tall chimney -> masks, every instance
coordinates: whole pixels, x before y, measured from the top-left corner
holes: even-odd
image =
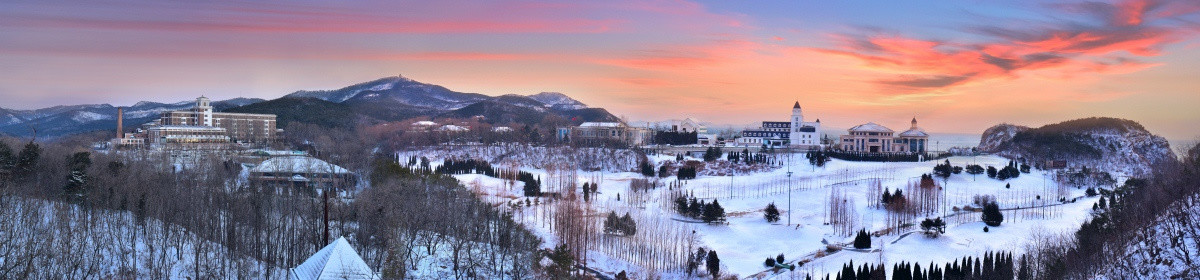
[[[123,138],[123,107],[118,107],[117,124],[117,137],[118,139]]]

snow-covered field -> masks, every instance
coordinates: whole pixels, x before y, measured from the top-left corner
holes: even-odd
[[[1057,187],[1051,173],[1035,170],[1018,178],[1001,181],[982,175],[956,174],[946,180],[936,179],[945,198],[938,211],[928,217],[944,216],[948,224],[945,234],[933,239],[916,232],[918,227],[908,227],[874,238],[871,251],[840,250],[834,253],[824,252],[829,244],[848,244],[854,237],[842,230],[847,227],[877,231],[887,228],[887,211],[877,207],[878,193],[870,189],[876,184],[893,191],[915,183],[941,161],[895,163],[832,161],[822,167],[811,166],[801,153],[792,157],[792,162],[769,171],[737,176],[704,176],[682,182],[682,190],[699,199],[719,201],[729,216],[727,223],[713,225],[693,222],[672,210],[671,194],[681,189],[666,186],[676,177],[663,178],[661,187],[647,191],[636,192],[630,189],[630,181],[645,177],[635,172],[558,172],[526,166],[521,168],[542,178],[544,191],[555,191],[570,181],[577,183],[600,183],[599,192],[586,203],[578,201],[596,229],[589,246],[587,266],[610,275],[626,269],[636,279],[649,277],[682,278],[683,265],[682,256],[699,245],[719,253],[723,274],[735,274],[743,278],[754,275],[765,278],[802,278],[807,273],[821,274],[838,271],[845,262],[864,263],[886,262],[888,267],[897,262],[942,263],[966,256],[980,256],[986,251],[1002,250],[1017,253],[1024,251],[1024,241],[1035,235],[1075,230],[1088,216],[1097,197],[1085,197],[1082,189]],[[455,175],[463,184],[499,207],[511,207],[515,217],[545,239],[544,247],[550,248],[562,241],[554,227],[554,214],[563,205],[530,198],[526,206],[521,183],[475,174]],[[975,195],[993,195],[1004,210],[1005,223],[984,233],[979,212],[954,209],[972,206]],[[631,214],[638,222],[638,234],[631,237],[610,236],[599,233],[604,215],[611,211]],[[829,226],[827,215],[830,195],[837,192],[850,202],[853,219],[850,226]],[[759,274],[764,271],[763,259],[783,253],[790,263],[802,258],[808,262],[792,272],[779,275]],[[991,156],[948,158],[952,165],[963,166],[970,164],[1004,167],[1009,159]],[[762,209],[772,201],[781,209],[781,220],[776,223],[765,222]],[[650,156],[655,163],[675,159],[671,156]],[[924,217],[908,221],[914,224]],[[618,238],[630,239],[622,244]]]

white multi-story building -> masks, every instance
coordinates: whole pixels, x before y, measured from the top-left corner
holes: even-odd
[[[767,121],[762,122],[761,128],[756,129],[744,130],[741,137],[734,143],[744,146],[754,146],[765,145],[771,147],[786,147],[815,149],[820,147],[820,142],[821,124],[819,119],[813,122],[805,122],[801,105],[797,101],[793,106],[790,120],[785,122]]]

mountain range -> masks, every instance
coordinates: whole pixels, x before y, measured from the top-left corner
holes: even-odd
[[[280,128],[292,122],[312,123],[332,127],[348,127],[358,123],[365,123],[396,121],[418,117],[441,118],[459,118],[482,117],[485,122],[497,124],[515,123],[530,124],[541,122],[549,118],[557,118],[576,123],[587,121],[618,121],[617,117],[602,108],[592,108],[562,93],[546,92],[529,95],[514,95],[491,96],[475,93],[457,92],[438,85],[422,83],[399,75],[357,84],[334,90],[298,91],[273,100],[239,98],[213,102],[214,110],[228,112],[277,114]],[[28,137],[36,127],[38,137],[54,137],[115,128],[117,108],[109,104],[58,106],[32,110],[19,110],[0,108],[0,134]],[[190,100],[173,103],[140,102],[125,108],[125,126],[130,128],[155,119],[163,112],[191,108],[195,102]]]

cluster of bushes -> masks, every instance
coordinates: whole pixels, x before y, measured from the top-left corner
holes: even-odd
[[[618,217],[615,212],[610,212],[607,216],[604,222],[604,233],[611,234],[629,236],[636,234],[637,230],[636,222],[631,217],[629,213],[626,213],[623,217]]]
[[[530,173],[522,171],[518,173],[518,180],[524,183],[523,191],[525,196],[541,196],[541,187],[540,189],[541,182],[540,177],[536,178]]]
[[[675,199],[674,204],[674,208],[679,214],[693,218],[700,219],[707,223],[722,222],[725,220],[726,216],[725,211],[715,199],[711,203],[707,203],[703,200],[698,200],[694,198],[687,198],[680,196]]]
[[[830,156],[824,152],[814,151],[810,151],[806,153],[806,158],[809,160],[810,164],[818,167],[822,167],[830,160]]]
[[[732,151],[728,152],[726,157],[728,161],[732,163],[757,164],[770,164],[774,163],[774,158],[766,154],[760,153],[751,153],[748,149],[744,149],[742,152]]]
[[[926,218],[919,224],[924,234],[929,237],[936,238],[941,234],[945,233],[946,224],[940,217],[932,219]]]
[[[697,171],[696,167],[692,166],[683,166],[678,168],[677,173],[677,178],[680,180],[684,180],[695,179],[697,176]]]
[[[767,258],[764,262],[764,266],[769,267],[775,267],[777,263],[778,264],[784,264],[786,260],[784,257],[784,254],[780,254],[773,258]],[[790,268],[794,270],[794,266],[790,266]]]
[[[643,161],[639,164],[640,168],[640,173],[644,176],[648,177],[652,177],[655,176],[655,172],[654,167],[649,161]],[[663,170],[665,171],[665,165]]]
[[[654,137],[654,143],[664,145],[688,145],[697,143],[697,132],[681,132],[663,131],[661,132],[657,132]]]
[[[471,159],[462,160],[450,159],[446,159],[443,164],[443,165],[436,168],[435,173],[452,175],[459,174],[481,174],[492,177],[496,177],[496,172],[493,168],[487,161]]]
[[[956,166],[952,166],[947,159],[944,163],[936,165],[933,169],[933,175],[944,178],[949,178],[953,174],[959,174],[963,172],[963,167]]]
[[[1010,161],[1009,164],[1004,167],[995,173],[995,176],[988,176],[993,177],[999,180],[1006,180],[1011,178],[1015,178],[1019,177],[1021,172],[1018,165],[1015,161]],[[1028,172],[1028,165],[1024,165],[1025,167],[1024,169],[1027,174]],[[991,175],[991,173],[988,174]]]

